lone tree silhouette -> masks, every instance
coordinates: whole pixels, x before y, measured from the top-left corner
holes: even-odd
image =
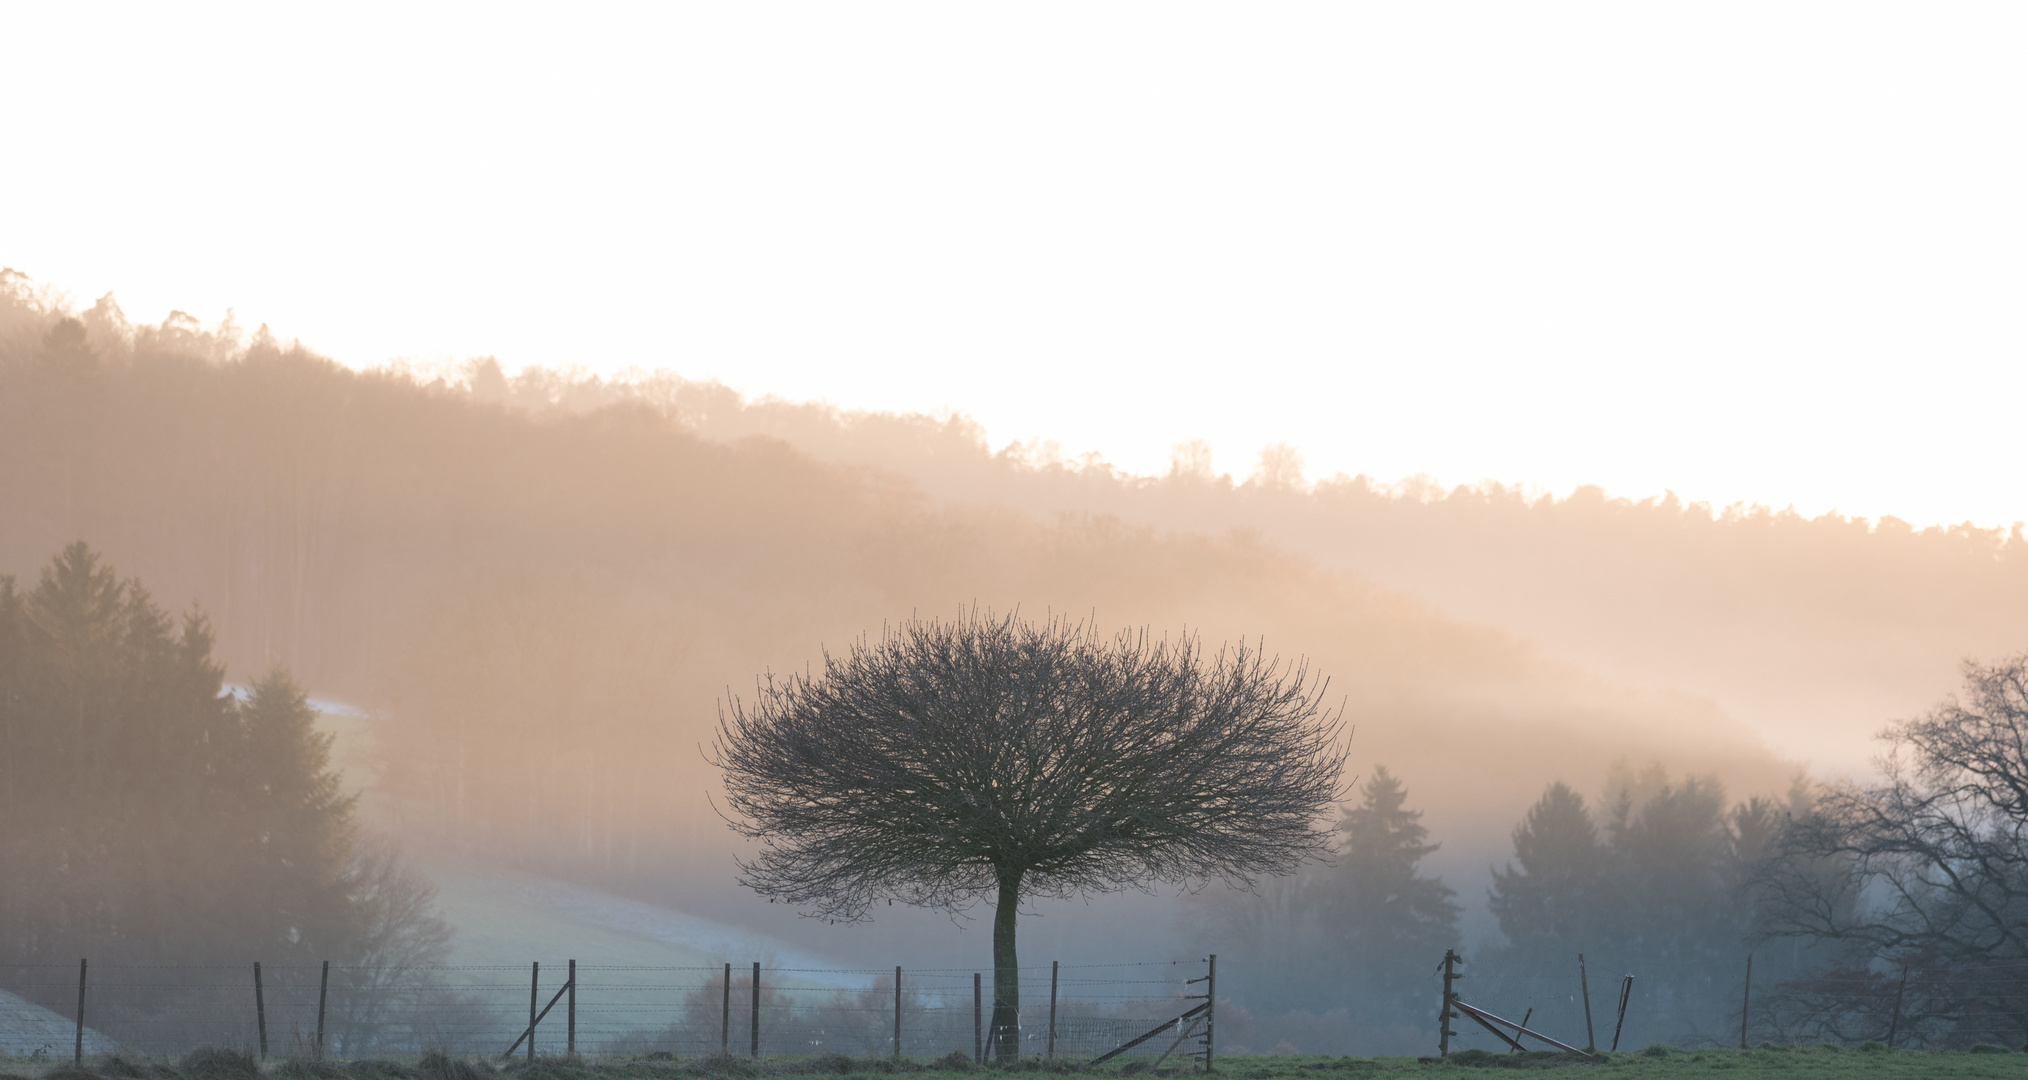
[[[1019,902],[1218,878],[1249,886],[1257,875],[1284,873],[1329,851],[1321,817],[1335,803],[1343,761],[1342,714],[1323,709],[1304,662],[1286,664],[1242,643],[1206,658],[1195,636],[1159,641],[1142,629],[1104,641],[1090,625],[1054,618],[1038,623],[974,612],[952,622],[913,620],[825,660],[821,676],[763,677],[751,706],[734,698],[721,719],[712,762],[725,771],[732,828],[763,845],[756,859],[741,862],[741,884],[819,917],[858,921],[878,899],[956,911],[989,896],[995,900],[993,1035],[996,1057],[1012,1062],[1019,1052],[1016,917]]]

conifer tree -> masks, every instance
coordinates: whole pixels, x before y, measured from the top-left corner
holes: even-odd
[[[276,670],[256,682],[238,708],[244,742],[243,767],[249,821],[256,823],[249,837],[249,879],[263,901],[255,914],[264,954],[326,958],[353,938],[357,924],[347,906],[348,864],[353,853],[352,798],[341,792],[339,776],[330,767],[331,736],[315,730],[316,712],[287,672]]]
[[[1427,841],[1428,829],[1420,823],[1421,812],[1406,809],[1407,794],[1400,780],[1381,765],[1361,788],[1362,803],[1346,810],[1338,827],[1340,842],[1333,869],[1327,872],[1318,904],[1324,925],[1355,962],[1397,964],[1454,946],[1460,907],[1454,901],[1455,892],[1438,879],[1419,874],[1420,862],[1441,846]]]
[[[1560,781],[1550,786],[1512,832],[1516,858],[1504,869],[1494,869],[1488,905],[1510,943],[1526,951],[1562,954],[1604,944],[1587,936],[1603,928],[1602,919],[1607,908],[1605,851],[1582,795]]]

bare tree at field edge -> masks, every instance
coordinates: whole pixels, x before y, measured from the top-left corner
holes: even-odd
[[[741,884],[827,919],[862,920],[879,899],[955,911],[988,897],[995,901],[993,1032],[996,1058],[1012,1062],[1019,1052],[1016,918],[1019,902],[1221,878],[1241,886],[1328,854],[1329,831],[1319,825],[1337,797],[1345,750],[1342,714],[1326,710],[1304,662],[1286,663],[1242,642],[1207,657],[1195,636],[1159,641],[1144,629],[1105,640],[1089,624],[1052,618],[1039,623],[972,612],[953,621],[912,620],[825,660],[821,674],[762,678],[751,705],[734,699],[721,719],[713,762],[725,772],[732,828],[763,845],[756,859],[741,862]]]

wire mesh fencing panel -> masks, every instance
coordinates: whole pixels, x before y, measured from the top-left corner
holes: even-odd
[[[1123,1052],[1131,1055],[1202,1054],[1203,1019],[1176,1020],[1205,1002],[1207,965],[1203,958],[1148,963],[1064,965],[1060,966],[1055,1045],[1058,1056],[1091,1058],[1122,1049],[1126,1044],[1168,1021],[1165,1031]],[[1024,1019],[1035,1010],[1024,1008]]]
[[[0,967],[4,988],[23,1004],[1,1017],[0,1041],[12,1045],[38,1031],[44,1044],[55,1034],[55,1046],[37,1046],[38,1056],[71,1057],[76,1048],[78,1010],[82,1005],[84,1053],[107,1052],[121,1047],[145,1050],[202,1043],[251,1047],[257,1036],[251,988],[251,968],[91,964],[82,994],[77,966]]]
[[[757,992],[751,966],[734,965],[729,969],[578,965],[577,1046],[580,1053],[637,1054],[662,1051],[685,1057],[724,1052],[767,1056],[836,1053],[854,1057],[902,1056],[915,1059],[995,1054],[993,973],[959,968],[908,968],[896,969],[762,968]],[[1109,1051],[1188,1010],[1183,979],[1202,975],[1202,960],[1147,964],[1059,966],[1054,1053],[1068,1057],[1090,1057]],[[1022,1055],[1049,1054],[1051,965],[1021,967],[1016,1038]],[[1166,1047],[1153,1040],[1129,1052],[1159,1053]],[[544,1046],[560,1037],[551,1030]]]
[[[1749,1042],[1795,1043],[1828,1041],[1849,1044],[1870,1041],[1908,1048],[1963,1050],[1981,1044],[2020,1048],[2028,1039],[2028,962],[1991,960],[1938,964],[1875,964],[1866,968],[1822,971],[1756,989],[1747,1024]]]
[[[78,969],[76,965],[44,964],[0,965],[0,1055],[38,1059],[70,1058],[76,1048],[77,1034],[75,1015]],[[88,1026],[83,1033],[83,1050],[85,1054],[109,1053],[116,1045],[97,1030]]]
[[[90,964],[82,996],[85,1054],[114,1052],[175,1053],[210,1044],[303,1059],[321,1054],[346,1057],[437,1048],[476,1053],[518,1033],[505,1002],[521,968],[413,968],[392,972],[380,968],[314,965],[264,965],[256,977],[254,965],[130,965]],[[79,994],[77,969],[60,966],[0,967],[0,1044],[7,1052],[67,1056],[74,1052]]]

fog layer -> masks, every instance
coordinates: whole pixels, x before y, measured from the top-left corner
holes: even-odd
[[[173,318],[160,327],[130,327],[108,299],[72,321],[13,281],[0,324],[0,572],[29,574],[71,539],[85,538],[172,609],[195,603],[208,613],[230,679],[286,666],[306,688],[371,710],[365,813],[420,848],[530,870],[793,935],[839,956],[893,956],[902,938],[798,924],[731,889],[733,840],[708,801],[718,781],[700,751],[724,701],[766,672],[801,668],[898,618],[972,608],[1074,613],[1100,626],[1255,639],[1327,676],[1355,731],[1347,790],[1382,764],[1404,785],[1437,852],[1422,864],[1458,890],[1469,935],[1497,944],[1483,911],[1486,866],[1510,855],[1510,831],[1553,781],[1605,798],[1632,775],[1708,777],[1699,797],[1788,796],[1798,768],[1697,688],[1738,698],[1844,734],[1948,688],[1948,660],[2023,630],[2021,538],[1901,527],[1577,496],[1535,501],[1505,490],[1389,491],[1355,478],[1305,485],[1293,453],[1274,449],[1245,483],[1205,475],[1187,446],[1169,477],[1142,480],[1034,450],[992,455],[962,420],[859,415],[759,402],[663,373],[623,387],[536,372],[510,382],[488,361],[444,377],[347,369],[299,347]],[[1202,935],[1163,913],[1136,921],[1136,947],[1196,949]],[[1032,940],[1075,945],[1076,914]]]

